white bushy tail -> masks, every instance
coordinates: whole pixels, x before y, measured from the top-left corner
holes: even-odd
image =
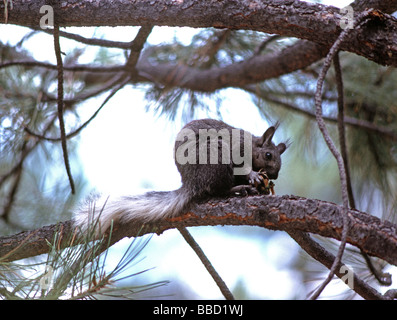
[[[128,222],[132,220],[136,220],[142,222],[148,222],[173,217],[183,213],[186,206],[191,200],[187,192],[182,188],[174,191],[164,192],[150,192],[140,195],[133,196],[107,197],[101,197],[97,199],[89,199],[85,205],[75,212],[74,219],[75,226],[79,227],[83,232],[93,227],[99,234],[103,234],[110,226],[112,222]]]

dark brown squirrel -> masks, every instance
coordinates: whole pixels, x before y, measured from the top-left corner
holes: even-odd
[[[98,220],[99,232],[104,233],[110,226],[112,221],[127,222],[133,220],[148,222],[177,216],[183,214],[190,203],[203,198],[229,195],[235,193],[245,194],[253,186],[263,181],[263,175],[258,171],[263,171],[269,179],[277,179],[281,164],[281,155],[287,148],[286,143],[274,144],[272,139],[278,125],[269,127],[261,137],[252,136],[249,132],[235,128],[221,121],[210,119],[193,120],[185,125],[177,135],[174,151],[175,164],[181,175],[182,185],[179,189],[172,191],[148,192],[141,195],[101,198],[91,201],[76,212],[74,217],[75,225],[84,230],[88,228],[90,224]]]

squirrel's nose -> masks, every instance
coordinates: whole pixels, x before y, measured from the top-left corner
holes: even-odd
[[[267,175],[269,179],[277,179],[278,177],[278,172],[273,173],[269,172],[267,172]]]

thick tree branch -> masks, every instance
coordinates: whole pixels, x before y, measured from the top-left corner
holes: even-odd
[[[255,56],[250,59],[223,67],[214,67],[210,69],[199,69],[180,64],[176,65],[171,63],[151,64],[145,58],[141,58],[135,66],[139,77],[134,81],[151,81],[166,86],[173,86],[203,92],[212,92],[222,88],[231,87],[241,87],[247,84],[255,83],[269,79],[278,77],[304,68],[319,60],[327,54],[329,48],[306,41],[299,41],[299,42],[279,52],[266,55]],[[96,73],[108,73],[109,78],[115,77],[117,73],[123,73],[127,71],[125,66],[121,65],[109,66],[71,65],[64,65],[64,71]],[[56,70],[56,66],[46,62],[28,61],[11,61],[0,64],[0,69],[8,67],[20,65],[28,67],[39,67]]]
[[[116,224],[113,229],[111,245],[125,237],[132,237],[141,236],[148,233],[161,233],[169,229],[185,227],[217,225],[246,225],[262,227],[273,230],[292,231],[296,230],[320,235],[326,237],[341,239],[342,228],[343,224],[342,207],[333,203],[323,201],[292,196],[252,196],[248,197],[234,197],[226,199],[215,199],[192,206],[188,213],[180,217],[170,219],[154,224],[146,224],[143,229],[141,224],[134,222],[122,225]],[[392,264],[397,266],[397,225],[379,219],[366,213],[354,210],[347,210],[350,227],[347,237],[347,242],[362,249],[367,254],[378,257]],[[48,252],[47,240],[51,242],[54,236],[54,232],[61,231],[63,239],[69,239],[73,229],[71,220],[56,225],[46,226],[36,230],[23,232],[15,235],[0,238],[0,259],[11,261],[42,254]],[[70,247],[70,243],[64,241],[59,244],[59,248]]]
[[[280,52],[256,56],[241,62],[222,67],[215,67],[208,69],[199,69],[183,65],[177,65],[169,63],[164,63],[153,65],[144,60],[138,62],[137,67],[138,71],[144,75],[148,74],[157,83],[169,86],[173,86],[203,92],[212,92],[216,90],[228,87],[241,87],[248,84],[257,83],[269,79],[278,77],[304,68],[319,60],[327,54],[329,48],[306,41],[298,41],[296,44],[286,48]]]
[[[170,0],[158,0],[154,2],[144,1],[126,1],[122,0],[112,1],[97,0],[93,1],[81,1],[77,6],[75,0],[63,1],[60,7],[60,26],[98,26],[145,25],[201,27],[210,27],[252,30],[309,40],[329,47],[337,38],[341,31],[340,22],[343,16],[338,8],[295,0],[285,1],[270,0],[264,1],[247,1],[233,0],[211,1],[186,0],[181,2]],[[377,13],[372,24],[354,31],[342,45],[340,50],[354,52],[378,63],[397,66],[397,22],[392,17]],[[40,8],[47,3],[43,0],[13,0],[13,9],[8,11],[8,23],[37,28],[41,19]],[[0,1],[0,21],[5,21],[4,12],[4,4]],[[380,6],[375,0],[370,3],[375,7]],[[356,5],[360,10],[362,5]]]

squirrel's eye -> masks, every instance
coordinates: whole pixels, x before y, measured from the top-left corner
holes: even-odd
[[[265,155],[265,159],[267,160],[271,160],[272,158],[272,154],[268,152],[266,152]]]

